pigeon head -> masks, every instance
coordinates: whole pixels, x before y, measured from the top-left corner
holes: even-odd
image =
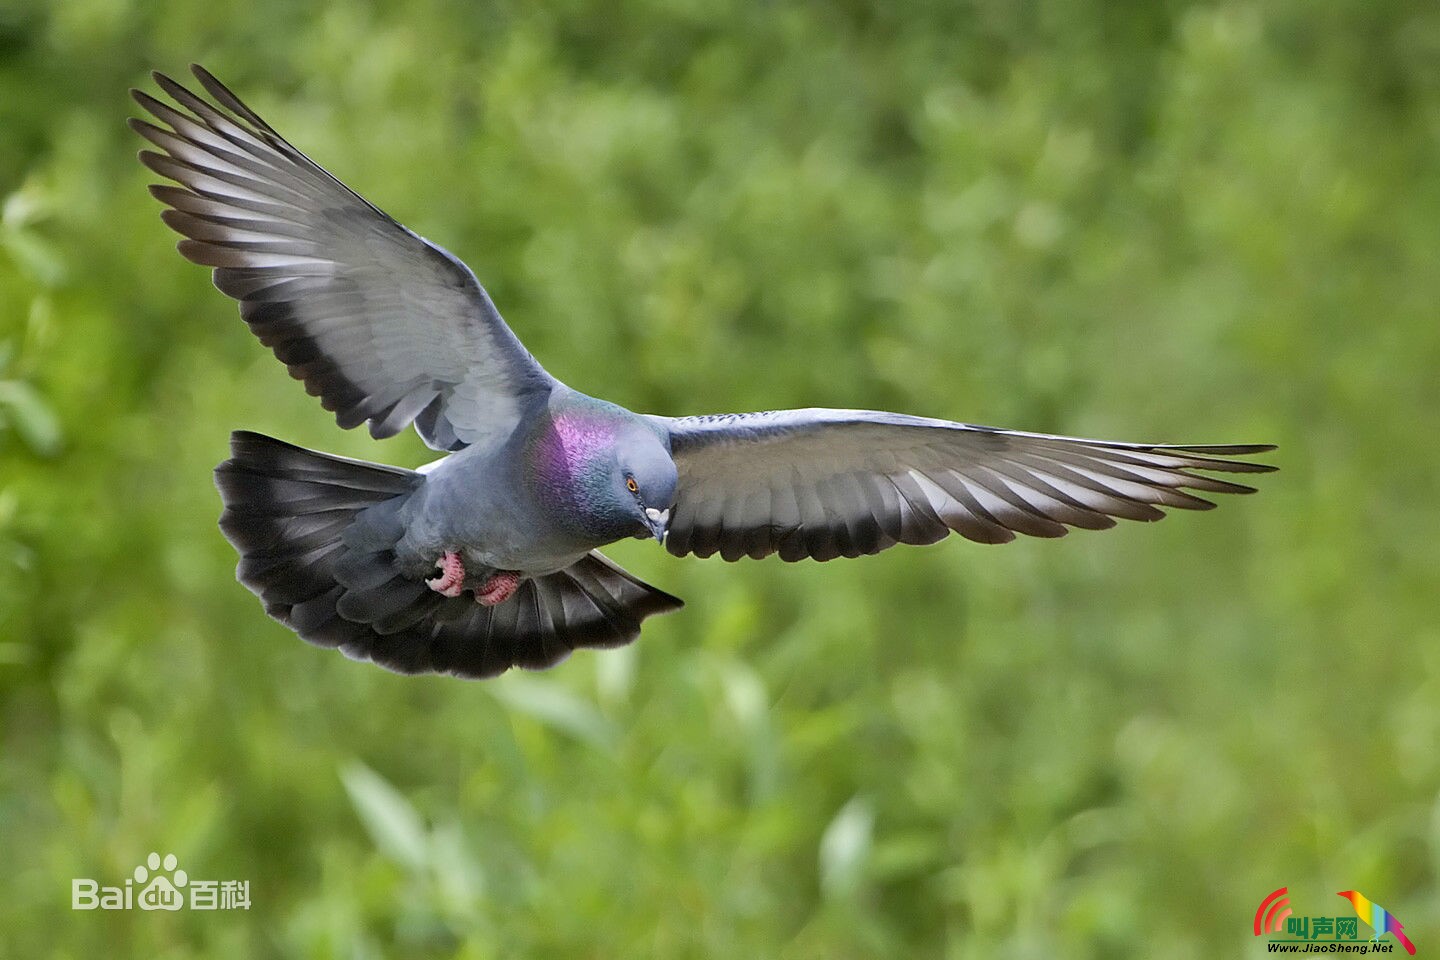
[[[531,441],[527,459],[531,480],[559,521],[575,531],[602,543],[628,537],[664,539],[675,500],[678,481],[677,471],[663,438],[650,424],[623,409],[593,402],[556,412]]]
[[[663,543],[670,517],[670,512],[675,503],[678,480],[677,470],[669,452],[658,436],[647,424],[636,423],[617,447],[616,467],[612,476],[619,479],[624,492],[617,496],[621,504],[644,525],[634,534],[641,539],[651,536]]]

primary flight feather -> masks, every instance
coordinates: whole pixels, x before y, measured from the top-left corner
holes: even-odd
[[[395,670],[489,677],[513,667],[550,667],[576,648],[615,646],[635,639],[645,618],[683,605],[610,562],[597,549],[625,537],[653,537],[676,555],[834,559],[875,553],[899,543],[927,544],[955,533],[985,544],[1113,526],[1116,519],[1159,520],[1163,508],[1208,509],[1214,504],[1190,491],[1248,494],[1253,488],[1207,474],[1268,472],[1271,466],[1231,458],[1274,449],[1269,445],[1182,446],[1105,442],[1011,431],[874,411],[817,409],[675,418],[642,415],[577,392],[548,375],[507,327],[478,280],[459,259],[390,218],[301,153],[202,67],[191,67],[209,100],[159,73],[154,80],[174,104],[131,91],[159,124],[132,118],[131,127],[159,150],[142,151],[140,161],[173,184],[151,186],[186,258],[213,268],[215,286],[238,301],[246,324],[346,429],[366,423],[375,438],[390,437],[412,423],[428,445],[449,455],[420,472],[321,454],[247,431],[231,435],[232,457],[216,468],[224,532],[241,555],[237,578],[262,599],[267,612],[310,641]]]

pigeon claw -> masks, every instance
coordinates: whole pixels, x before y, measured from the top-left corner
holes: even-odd
[[[511,571],[500,571],[486,579],[475,592],[476,602],[483,606],[494,606],[503,602],[511,597],[518,589],[521,582],[521,577],[519,573]]]
[[[457,552],[447,551],[436,563],[439,574],[426,580],[427,586],[444,596],[452,598],[460,596],[466,574],[463,561]]]

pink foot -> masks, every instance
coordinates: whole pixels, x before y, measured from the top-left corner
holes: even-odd
[[[520,574],[510,571],[501,571],[488,578],[476,591],[475,596],[477,602],[483,606],[493,606],[501,603],[510,598],[517,590],[521,582]]]
[[[429,587],[444,596],[452,598],[460,596],[465,575],[464,565],[459,553],[448,551],[435,563],[441,570],[440,576],[425,580]]]

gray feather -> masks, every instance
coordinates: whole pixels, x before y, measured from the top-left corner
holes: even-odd
[[[1165,516],[1161,508],[1210,509],[1214,504],[1185,490],[1241,494],[1254,489],[1194,471],[1259,473],[1274,469],[1263,464],[1222,458],[1265,452],[1269,445],[1218,445],[1186,446],[1114,443],[1003,430],[880,412],[814,409],[684,418],[650,418],[668,432],[681,483],[666,545],[673,554],[719,555],[728,560],[777,552],[784,560],[821,559],[877,552],[897,543],[931,543],[953,531],[978,542],[1001,543],[1020,535],[1059,537],[1070,527],[1106,528],[1119,518],[1148,521]]]
[[[155,186],[151,192],[170,207],[164,221],[184,237],[178,248],[187,259],[214,268],[216,287],[241,301],[242,317],[346,429],[368,421],[375,437],[391,436],[412,422],[432,448],[451,450],[511,433],[526,409],[555,384],[515,338],[472,273],[451,254],[412,233],[339,182],[284,139],[210,74],[197,67],[194,74],[216,103],[211,103],[162,74],[154,77],[176,107],[136,90],[135,100],[165,126],[132,119],[131,128],[159,149],[140,153],[142,163],[179,186]]]

